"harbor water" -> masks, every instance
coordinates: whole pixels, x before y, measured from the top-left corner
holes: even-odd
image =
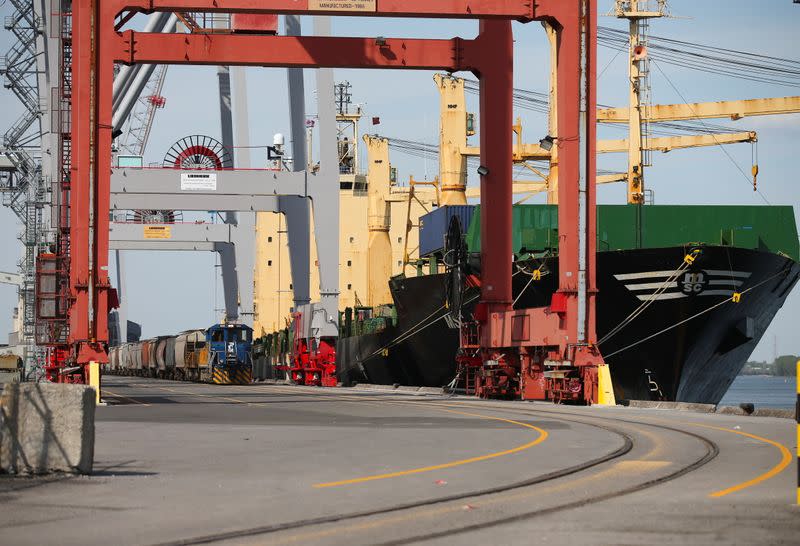
[[[741,375],[736,377],[728,391],[720,402],[719,406],[737,406],[741,403],[753,403],[756,408],[769,408],[794,409],[796,400],[796,378],[792,377],[757,375]]]

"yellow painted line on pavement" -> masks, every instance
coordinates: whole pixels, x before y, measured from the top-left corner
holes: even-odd
[[[251,406],[258,406],[263,404],[254,403],[243,400],[231,398],[223,396],[210,394],[203,394],[189,391],[185,391],[173,389],[165,387],[155,387],[161,390],[197,397],[209,398],[214,399],[224,400],[240,404]]]
[[[587,487],[589,483],[607,481],[615,484],[619,479],[636,474],[644,475],[655,472],[674,464],[670,461],[646,459],[661,449],[656,446],[639,459],[612,463],[603,470],[586,470],[573,477],[564,476],[554,483],[537,485],[534,489],[525,489],[512,493],[503,493],[487,498],[478,493],[475,497],[460,499],[439,507],[427,506],[417,509],[413,509],[399,514],[379,516],[375,519],[330,527],[314,531],[307,531],[269,539],[269,544],[276,546],[280,544],[309,543],[322,538],[339,535],[349,536],[353,533],[409,522],[417,523],[422,519],[434,519],[450,514],[462,513],[466,507],[475,503],[475,507],[484,508],[522,502],[544,497],[557,492]],[[643,433],[643,428],[636,427],[637,432]],[[256,544],[264,544],[259,540]]]
[[[471,458],[458,460],[440,464],[381,474],[350,479],[316,484],[312,487],[319,488],[326,488],[367,482],[416,474],[460,466],[514,454],[528,449],[544,441],[548,436],[547,431],[536,426],[518,421],[503,418],[439,408],[440,411],[484,419],[509,423],[537,431],[540,435],[534,440],[510,449],[491,453]]]
[[[315,484],[314,488],[325,488],[359,483],[416,474],[460,466],[506,456],[526,450],[544,441],[549,436],[546,430],[523,422],[480,414],[451,410],[436,404],[407,401],[407,405],[433,407],[440,411],[472,417],[503,422],[534,430],[540,434],[534,440],[513,448],[470,458],[429,466],[388,473],[338,481]],[[226,400],[249,406],[262,406],[266,404],[253,403],[242,400],[216,395],[203,394],[164,387],[155,387],[161,390],[192,396]],[[374,397],[346,396],[331,393],[331,399],[337,399],[347,402],[354,402],[370,404],[377,401]],[[398,400],[381,400],[382,403],[391,404],[401,404],[405,403]]]
[[[130,401],[136,404],[146,406],[150,406],[150,404],[122,395],[113,392],[105,388],[102,388],[101,391],[102,394],[106,394],[114,397]]]
[[[758,484],[775,476],[788,467],[791,462],[792,458],[790,451],[783,445],[773,440],[738,430],[696,423],[691,423],[692,425],[736,434],[769,444],[777,448],[780,452],[782,456],[781,461],[768,471],[754,478],[733,486],[717,491],[711,493],[708,497],[718,498],[744,489]]]

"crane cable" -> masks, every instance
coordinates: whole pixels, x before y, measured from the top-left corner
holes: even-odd
[[[791,59],[746,52],[650,35],[648,48],[650,57],[665,63],[708,73],[752,81],[795,87],[800,86],[800,61]],[[619,51],[627,51],[629,46],[629,32],[607,27],[598,27],[598,44]]]

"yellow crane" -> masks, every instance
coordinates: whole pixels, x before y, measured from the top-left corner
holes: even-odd
[[[616,0],[614,14],[618,18],[627,20],[629,27],[628,68],[629,82],[629,107],[598,109],[597,116],[598,123],[628,123],[629,135],[627,140],[601,142],[599,147],[605,152],[628,152],[628,169],[626,175],[628,203],[643,203],[645,190],[644,175],[645,168],[651,166],[650,152],[702,146],[710,146],[744,142],[756,142],[758,136],[753,132],[745,132],[659,138],[650,137],[650,124],[655,122],[682,121],[721,118],[739,119],[743,117],[795,113],[800,112],[800,97],[787,97],[696,103],[661,105],[650,105],[648,41],[649,20],[666,17],[666,1],[660,1],[653,5],[648,3],[628,0]],[[758,169],[757,165],[753,165],[754,186]]]

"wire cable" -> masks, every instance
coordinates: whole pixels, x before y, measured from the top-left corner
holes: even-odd
[[[765,83],[794,87],[800,87],[800,61],[695,43],[655,36],[649,36],[648,41],[649,57],[665,63],[717,75]],[[629,47],[629,32],[607,27],[598,27],[598,44],[620,51],[627,51]]]

